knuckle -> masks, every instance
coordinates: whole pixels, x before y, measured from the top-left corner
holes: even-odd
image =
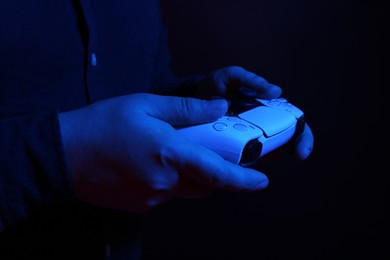
[[[175,150],[170,144],[170,142],[164,142],[159,149],[158,156],[158,163],[159,163],[165,168],[174,168],[175,165],[177,160],[177,155]]]
[[[174,186],[173,182],[166,178],[163,179],[165,180],[155,180],[150,182],[148,186],[148,187],[152,194],[159,194],[161,195],[169,193],[173,188]]]
[[[160,205],[170,200],[174,197],[172,190],[172,187],[168,184],[167,183],[155,182],[156,183],[150,185],[152,189],[149,194],[149,195],[144,198],[141,202],[141,206],[144,211],[148,211],[155,208]]]
[[[138,207],[136,211],[138,213],[145,213],[152,210],[158,206],[160,204],[156,199],[152,198],[147,198],[149,199],[145,199],[139,202]]]
[[[231,73],[239,72],[244,71],[243,67],[235,65],[227,67],[226,66],[225,72],[230,74]]]
[[[149,210],[156,208],[156,207],[162,203],[163,202],[160,202],[158,198],[149,198],[149,199],[145,201],[145,208],[147,208]]]
[[[150,171],[154,171],[148,174],[150,177],[147,178],[146,184],[149,196],[161,195],[161,196],[169,194],[175,189],[179,182],[179,178],[178,173],[176,169],[178,164],[176,161],[176,156],[172,149],[164,149],[158,156],[158,162],[155,162],[159,165]]]
[[[189,117],[191,115],[194,108],[194,104],[193,99],[189,98],[181,98],[180,97],[178,105],[180,107],[178,108],[181,113],[181,115],[185,118]]]
[[[225,176],[224,172],[219,169],[217,170],[215,170],[209,177],[208,181],[211,186],[222,187],[223,187],[227,186],[228,182],[227,181],[226,174]]]

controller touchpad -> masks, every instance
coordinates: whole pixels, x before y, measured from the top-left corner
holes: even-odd
[[[238,115],[242,119],[248,121],[257,126],[263,130],[265,135],[269,137],[279,133],[296,125],[296,118],[291,113],[281,110],[273,109],[265,106],[261,106],[243,113]]]

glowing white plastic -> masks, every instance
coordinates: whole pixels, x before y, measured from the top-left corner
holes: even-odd
[[[225,159],[239,165],[242,157],[245,146],[251,141],[256,139],[262,144],[262,148],[259,157],[263,156],[268,153],[278,148],[289,141],[296,131],[297,120],[303,116],[303,112],[283,98],[268,100],[256,99],[265,106],[259,106],[235,116],[224,116],[214,122],[206,124],[192,126],[178,129],[178,132],[193,142],[203,146],[217,153]]]

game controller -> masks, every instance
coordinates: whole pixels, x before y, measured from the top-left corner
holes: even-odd
[[[188,126],[177,129],[179,133],[191,141],[207,148],[215,152],[227,160],[239,165],[248,166],[255,164],[261,157],[289,142],[293,137],[302,133],[305,125],[303,112],[283,98],[270,99],[244,98],[239,98],[235,99],[231,99],[228,113],[214,122],[198,125]]]

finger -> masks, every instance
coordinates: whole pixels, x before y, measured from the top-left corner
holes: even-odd
[[[218,77],[220,77],[219,81],[224,83],[228,85],[232,83],[238,88],[242,87],[250,89],[255,90],[256,96],[260,98],[276,98],[280,96],[282,92],[281,88],[273,84],[268,82],[267,80],[262,77],[239,66],[232,66],[220,70]],[[251,96],[253,92],[247,93]]]
[[[188,143],[187,149],[182,149],[177,162],[178,163],[177,168],[181,173],[186,175],[189,178],[212,188],[218,188],[233,191],[249,191],[262,190],[268,186],[268,178],[263,173],[249,168],[245,168],[225,160],[217,154],[201,146],[199,146]]]
[[[204,100],[192,98],[154,96],[152,101],[153,105],[146,108],[150,115],[173,125],[181,125],[200,124],[214,121],[227,113],[228,105],[227,101],[223,99],[208,100]]]
[[[302,134],[296,139],[295,144],[294,154],[297,159],[301,160],[305,160],[312,153],[314,145],[314,137],[311,129],[308,124],[305,124],[304,130]]]

